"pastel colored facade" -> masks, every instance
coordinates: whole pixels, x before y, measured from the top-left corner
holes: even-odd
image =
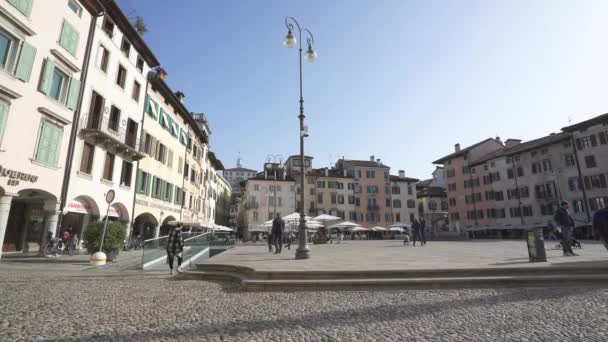
[[[307,178],[307,184],[311,186],[306,189],[312,198],[308,206],[309,209],[308,214],[314,217],[323,214],[327,214],[339,217],[343,220],[353,221],[357,219],[356,204],[354,186],[355,183],[353,178],[347,176],[345,170],[340,170],[324,168],[320,169],[314,169]]]
[[[216,209],[214,219],[216,224],[227,226],[231,226],[230,220],[231,218],[231,205],[232,189],[230,183],[218,172],[216,177],[217,181],[217,190]]]
[[[27,250],[37,250],[45,231],[55,231],[61,210],[60,202],[65,166],[74,114],[80,97],[81,81],[92,17],[97,11],[89,2],[69,1],[60,2],[23,0],[0,1],[0,245],[3,251]]]
[[[76,115],[79,119],[69,177],[66,180],[67,192],[60,229],[70,228],[81,237],[89,223],[105,217],[125,223],[129,228],[133,219],[133,206],[137,168],[137,161],[145,157],[141,150],[140,141],[145,99],[147,76],[150,68],[159,65],[158,61],[115,3],[108,3],[103,14],[95,19],[92,47],[80,110]],[[115,190],[115,199],[108,209],[104,195],[110,190]]]
[[[235,168],[231,168],[223,170],[222,173],[223,177],[229,182],[232,187],[233,193],[238,194],[241,189],[241,183],[249,178],[253,178],[257,175],[257,171],[251,169],[245,168],[240,164],[240,160],[237,160],[237,165]]]
[[[432,174],[432,178],[418,182],[416,185],[417,196],[417,215],[425,219],[429,235],[433,238],[454,237],[458,237],[460,234],[453,229],[451,230],[449,225],[448,212],[449,207],[446,188],[447,180],[444,167],[437,166]]]
[[[361,204],[356,209],[358,217],[356,222],[365,227],[381,226],[387,227],[393,223],[392,218],[392,209],[386,206],[386,201],[391,199],[389,174],[391,168],[383,164],[372,156],[369,161],[339,159],[336,164],[337,170],[346,170],[348,176],[353,177],[355,184],[354,186],[355,198]]]
[[[416,184],[419,180],[414,178],[406,177],[404,170],[399,170],[398,176],[390,175],[390,188],[391,194],[390,198],[386,203],[387,207],[392,209],[392,218],[393,224],[410,224],[417,215],[416,208]]]
[[[478,213],[483,210],[487,209],[487,204],[480,203],[479,196],[485,191],[491,190],[491,186],[480,182],[480,178],[485,176],[486,171],[481,168],[470,167],[471,164],[491,152],[495,151],[504,147],[501,141],[490,138],[461,150],[460,144],[456,144],[454,153],[446,156],[434,162],[434,164],[440,164],[444,165],[448,184],[449,217],[451,230],[459,232],[476,227],[481,226],[491,225],[494,221],[485,217],[478,217]]]

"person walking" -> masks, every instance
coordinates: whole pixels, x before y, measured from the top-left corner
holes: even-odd
[[[602,241],[606,249],[608,250],[608,208],[604,208],[597,211],[596,212],[593,217],[593,231],[595,237],[599,237]]]
[[[423,217],[421,217],[419,218],[420,224],[420,238],[423,246],[426,245],[426,232],[425,234],[426,223]]]
[[[285,225],[284,221],[282,219],[278,213],[277,212],[276,216],[273,221],[272,226],[272,234],[274,242],[275,250],[275,254],[280,254],[282,250],[283,237],[283,233]]]
[[[560,226],[562,233],[562,247],[564,256],[579,256],[572,251],[572,237],[574,225],[574,221],[568,212],[569,204],[567,201],[561,201],[561,207],[555,212],[554,219],[557,225]]]
[[[167,241],[167,249],[166,249],[168,261],[170,269],[170,275],[174,275],[173,263],[176,256],[178,260],[178,272],[182,262],[182,254],[184,246],[184,242],[182,234],[182,225],[178,223],[175,227],[173,227],[169,233]]]
[[[417,245],[416,244],[416,243],[417,238],[420,242],[421,246],[423,246],[421,234],[421,225],[418,218],[415,218],[412,224],[413,238],[413,246]]]

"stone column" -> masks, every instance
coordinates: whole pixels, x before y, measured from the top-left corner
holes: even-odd
[[[42,249],[48,244],[47,236],[47,232],[51,232],[51,236],[54,237],[59,227],[57,226],[60,212],[59,207],[59,203],[55,199],[51,200],[45,200],[43,208],[45,212],[45,224],[42,235],[41,244],[41,250],[38,252],[42,253]]]
[[[8,220],[12,201],[14,195],[10,194],[6,194],[0,197],[0,258],[2,254],[1,249],[2,248]]]

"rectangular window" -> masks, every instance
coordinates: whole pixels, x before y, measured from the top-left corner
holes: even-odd
[[[315,192],[314,188],[310,188],[310,192],[309,190],[310,195],[313,195],[314,197]]]
[[[121,174],[121,179],[120,184],[123,186],[131,187],[132,171],[132,163],[123,160]]]
[[[60,38],[59,41],[60,46],[64,47],[71,55],[75,56],[77,51],[79,40],[79,33],[71,24],[64,20]]]
[[[61,102],[65,102],[65,98],[67,95],[67,91],[68,83],[69,79],[67,75],[58,68],[54,68],[52,75],[50,91],[49,95],[53,98]]]
[[[7,125],[8,115],[9,105],[7,102],[0,100],[0,146],[1,148],[4,131]]]
[[[53,124],[47,121],[42,120],[41,125],[36,152],[35,159],[40,162],[53,166],[57,165],[61,144],[63,129],[59,126]]]
[[[454,198],[449,198],[449,205],[453,207],[457,206],[456,205],[456,199]]]
[[[317,195],[317,203],[322,204],[323,202],[323,195],[324,194],[320,193],[318,194]]]
[[[109,58],[110,54],[108,49],[106,49],[103,45],[99,45],[98,51],[96,65],[99,69],[105,73],[107,73],[109,61]]]
[[[7,1],[23,14],[26,16],[29,16],[31,11],[32,5],[32,0],[9,0]]]
[[[139,102],[141,87],[140,83],[136,81],[135,80],[133,85],[132,92],[132,97],[135,101]]]
[[[597,166],[596,162],[595,157],[594,155],[588,155],[590,156],[585,156],[585,164],[587,168],[593,168]]]
[[[400,194],[400,188],[397,186],[393,186],[392,189],[392,194]]]
[[[103,24],[102,25],[102,29],[109,37],[113,37],[114,23],[109,19],[107,15],[104,18]]]
[[[563,156],[565,157],[564,158],[566,167],[568,167],[575,166],[576,164],[575,158],[574,154],[567,154]]]
[[[83,151],[81,159],[80,170],[80,172],[91,175],[92,174],[92,170],[94,155],[95,146],[93,145],[85,142],[83,146]]]
[[[336,204],[336,194],[331,194],[331,204]]]
[[[104,164],[104,168],[102,178],[107,180],[112,181],[113,175],[113,171],[115,156],[114,154],[107,152]]]
[[[397,199],[393,200],[393,208],[401,208],[401,201]]]
[[[144,61],[142,57],[140,56],[137,57],[136,66],[137,70],[143,73]]]
[[[117,74],[116,83],[117,85],[124,89],[125,88],[126,76],[127,71],[126,70],[122,65],[119,65]]]
[[[320,188],[325,188],[325,181],[317,181],[317,187]]]
[[[342,195],[338,195],[338,204],[344,204],[344,196]]]
[[[129,57],[131,46],[131,45],[126,38],[126,37],[123,36],[121,44],[121,51],[126,55],[124,56]]]
[[[456,191],[456,183],[450,183],[452,184],[448,184],[448,191],[452,192],[455,191]]]
[[[108,124],[108,128],[116,132],[118,132],[120,121],[121,112],[118,108],[113,105],[112,104],[110,112],[110,116]]]
[[[80,17],[82,13],[82,7],[74,0],[69,0],[68,3],[68,8],[74,12],[74,13]]]

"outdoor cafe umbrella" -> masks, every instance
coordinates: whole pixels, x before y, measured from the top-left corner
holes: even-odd
[[[343,220],[339,217],[335,216],[326,214],[323,214],[313,218],[314,220],[322,222],[334,221]]]
[[[392,227],[388,229],[391,231],[398,232],[402,232],[403,230],[403,228],[399,227]]]
[[[357,227],[360,227],[360,225],[347,221],[346,221],[333,225],[327,228],[331,229],[335,228],[340,229],[345,229]]]
[[[388,230],[388,229],[383,227],[377,226],[376,226],[371,229],[374,231],[381,231],[383,232]]]
[[[352,228],[351,232],[366,232],[370,231],[370,229],[359,226],[357,226]]]

